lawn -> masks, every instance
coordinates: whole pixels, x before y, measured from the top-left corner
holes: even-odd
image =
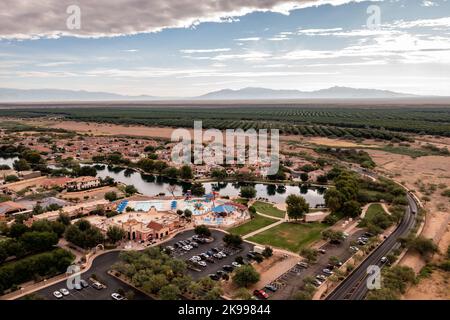
[[[302,223],[283,223],[253,236],[248,239],[250,241],[266,245],[274,246],[280,248],[282,248],[297,253],[303,248],[310,245],[321,238],[321,232],[328,227],[320,223],[310,223],[306,224]]]
[[[228,230],[229,232],[234,234],[245,235],[259,229],[269,225],[273,223],[277,222],[277,220],[265,217],[262,216],[257,214],[254,218],[247,222],[241,225]]]
[[[375,216],[380,213],[383,214],[387,214],[381,205],[382,204],[371,204],[368,208],[365,215],[365,219],[369,220],[367,221],[372,221]]]
[[[253,205],[255,208],[257,212],[279,218],[284,218],[285,214],[285,212],[275,207],[271,204],[259,201],[256,201]]]

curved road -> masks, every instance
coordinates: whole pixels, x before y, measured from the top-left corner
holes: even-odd
[[[382,257],[387,255],[392,250],[400,246],[398,240],[407,234],[415,224],[415,215],[418,211],[417,205],[413,197],[408,192],[407,197],[409,205],[406,209],[405,214],[401,222],[393,233],[378,247],[354,270],[352,274],[343,281],[325,300],[363,300],[368,292],[366,281],[368,276],[367,271],[368,267],[372,265],[382,266],[381,259]]]

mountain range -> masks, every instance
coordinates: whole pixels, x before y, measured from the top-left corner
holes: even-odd
[[[0,88],[0,102],[45,102],[82,101],[146,101],[169,100],[279,100],[288,99],[292,100],[299,99],[376,99],[405,98],[418,97],[418,96],[390,91],[373,89],[360,89],[334,86],[330,88],[313,91],[287,90],[278,90],[254,87],[249,87],[237,90],[225,89],[208,93],[200,96],[192,97],[160,97],[145,95],[136,96],[116,94],[105,92],[98,92],[52,89],[20,89]]]

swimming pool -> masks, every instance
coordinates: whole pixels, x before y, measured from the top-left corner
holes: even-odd
[[[151,201],[140,201],[134,203],[133,207],[135,211],[142,211],[146,212],[150,210],[153,206],[158,211],[162,211],[164,210],[164,206],[161,202]]]

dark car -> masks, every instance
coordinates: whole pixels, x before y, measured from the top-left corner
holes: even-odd
[[[229,272],[233,271],[234,267],[233,269],[233,266],[229,265],[224,265],[222,269]]]
[[[248,252],[246,256],[250,259],[254,259],[255,257],[255,255],[254,254],[249,252],[249,254]]]
[[[211,274],[209,275],[210,279],[217,281],[220,280],[221,276],[220,276],[216,274]]]

